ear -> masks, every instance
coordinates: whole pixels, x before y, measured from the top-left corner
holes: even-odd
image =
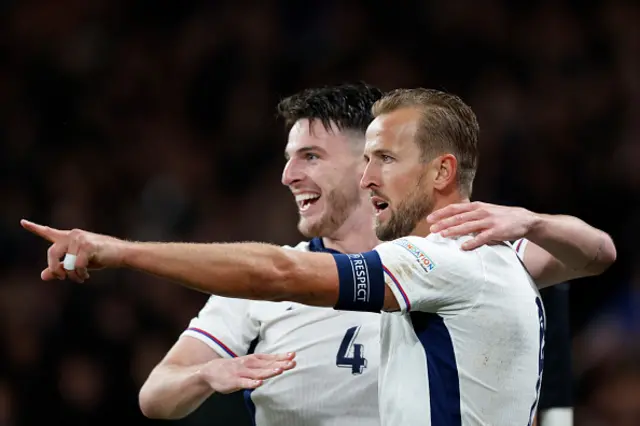
[[[436,168],[437,174],[434,183],[434,188],[441,191],[456,184],[457,168],[457,158],[452,154],[446,154],[436,158],[434,161],[434,167]]]

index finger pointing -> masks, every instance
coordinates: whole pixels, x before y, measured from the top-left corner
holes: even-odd
[[[59,239],[63,237],[67,234],[67,231],[64,231],[49,227],[37,224],[24,219],[19,222],[23,228],[32,233],[39,236],[52,243],[54,243]]]

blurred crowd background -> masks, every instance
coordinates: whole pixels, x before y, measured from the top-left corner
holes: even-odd
[[[640,3],[620,0],[531,1],[473,0],[422,1],[280,0],[244,1],[9,0],[0,2],[0,338],[0,426],[47,424],[72,425],[108,425],[123,421],[146,424],[137,406],[137,391],[147,376],[207,297],[141,274],[118,271],[95,274],[90,284],[42,283],[38,275],[45,262],[45,243],[23,231],[17,222],[23,217],[65,228],[79,227],[132,239],[204,241],[262,240],[280,244],[300,241],[294,202],[280,182],[286,133],[274,115],[278,99],[307,87],[361,80],[385,89],[420,86],[449,90],[462,96],[477,112],[481,125],[481,163],[474,194],[476,200],[523,206],[535,211],[576,215],[611,234],[618,247],[618,262],[602,276],[573,282],[570,289],[574,371],[578,425],[607,412],[613,425],[640,424],[640,252],[637,248],[640,214]],[[244,424],[248,419],[238,396],[216,397],[179,425]]]

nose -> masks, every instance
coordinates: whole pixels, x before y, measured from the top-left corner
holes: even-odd
[[[302,180],[303,176],[300,168],[297,164],[294,159],[289,159],[284,167],[281,179],[282,185],[289,186],[296,182]]]
[[[361,189],[370,189],[379,186],[379,174],[377,168],[373,162],[368,162],[365,167],[360,183]]]

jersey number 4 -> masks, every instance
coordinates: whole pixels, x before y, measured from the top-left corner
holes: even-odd
[[[336,358],[336,366],[344,368],[351,368],[351,372],[355,375],[363,373],[363,369],[367,367],[367,360],[363,357],[364,348],[362,344],[354,343],[360,329],[360,326],[355,326],[347,330],[342,340]]]

